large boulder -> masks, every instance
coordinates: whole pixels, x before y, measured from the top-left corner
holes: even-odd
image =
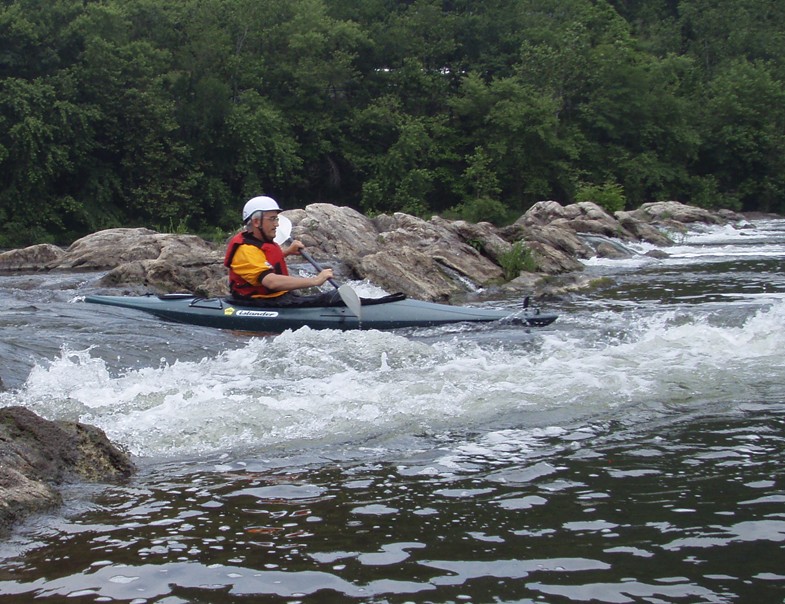
[[[377,228],[372,220],[351,208],[324,203],[309,204],[305,209],[289,211],[284,214],[293,222],[293,237],[303,242],[306,247],[328,257],[338,258],[352,267],[365,255],[374,253],[380,250]]]
[[[625,240],[636,240],[637,238],[622,225],[615,217],[610,215],[598,204],[591,202],[581,202],[565,206],[553,201],[544,201],[535,204],[515,222],[515,225],[527,227],[532,231],[536,228],[545,226],[562,228],[577,233],[595,234]]]
[[[594,249],[580,238],[573,229],[569,228],[562,223],[560,226],[546,225],[538,226],[520,220],[514,224],[498,230],[506,240],[513,242],[520,241],[533,253],[539,272],[551,275],[582,270],[583,266],[579,259],[589,258],[595,255]]]
[[[226,294],[226,272],[222,265],[224,251],[201,238],[193,235],[165,234],[142,228],[119,228],[101,231],[79,239],[71,245],[57,263],[50,266],[61,270],[102,270],[111,269],[98,284],[105,287],[130,287],[135,292],[152,290],[163,292],[188,291],[207,296]]]
[[[638,209],[626,212],[617,212],[616,217],[621,221],[631,220],[641,224],[653,225],[663,229],[683,232],[689,224],[700,223],[714,225],[724,224],[734,221],[742,221],[744,216],[728,211],[717,212],[675,201],[660,201],[642,204]]]
[[[369,280],[390,292],[402,292],[416,298],[435,300],[445,300],[459,291],[455,281],[447,276],[435,260],[422,252],[408,248],[393,248],[393,249],[368,255],[362,258],[356,266],[357,270]]]
[[[223,296],[228,294],[228,283],[224,264],[215,262],[203,265],[185,266],[159,258],[151,260],[144,260],[129,262],[116,267],[103,276],[98,283],[101,287],[114,288],[126,288],[129,292],[142,293],[152,290],[168,293],[177,292],[188,292],[205,297]]]
[[[45,270],[52,264],[58,263],[62,258],[65,252],[57,246],[50,244],[39,244],[16,250],[11,250],[6,252],[0,253],[0,272],[34,271]]]
[[[481,253],[495,264],[499,266],[501,257],[510,251],[512,244],[502,236],[499,229],[489,222],[472,223],[462,220],[451,221],[442,219],[434,216],[433,221],[437,221],[452,232],[463,242]]]
[[[505,242],[497,235],[491,236],[488,228],[471,231],[464,225],[454,228],[452,222],[436,217],[428,221],[402,213],[378,217],[372,220],[348,208],[341,208],[328,204],[311,204],[304,209],[285,213],[294,225],[293,236],[312,249],[318,250],[317,255],[337,257],[350,268],[353,277],[368,280],[390,291],[402,291],[413,297],[434,300],[447,298],[466,289],[465,283],[453,276],[457,275],[482,286],[502,277],[501,268],[467,241],[467,236],[471,238],[488,235],[489,247],[502,246]]]
[[[506,238],[522,239],[537,258],[539,270],[551,274],[558,274],[582,270],[583,266],[580,261],[597,255],[616,255],[620,253],[617,247],[605,242],[615,239],[640,241],[639,237],[593,202],[582,202],[565,206],[553,201],[543,201],[534,205],[511,226],[504,230]]]
[[[566,218],[566,213],[565,206],[558,202],[552,201],[541,201],[536,203],[523,214],[515,223],[516,225],[531,226],[542,226],[549,225],[556,220]]]
[[[8,407],[0,409],[0,532],[6,532],[12,524],[32,513],[49,509],[60,504],[62,499],[57,487],[70,481],[116,482],[129,477],[134,471],[134,466],[129,456],[110,443],[103,432],[97,428],[76,422],[53,422],[44,419],[24,407]]]
[[[451,229],[449,221],[436,217],[428,221],[402,213],[396,213],[388,229],[380,233],[379,237],[384,250],[408,249],[418,253],[422,258],[431,258],[443,267],[460,275],[477,284],[485,284],[500,278],[502,274],[500,267],[464,239],[458,231]],[[415,270],[427,278],[430,272],[426,265],[415,260],[410,270]],[[461,288],[456,284],[456,290]]]
[[[124,263],[147,260],[158,260],[185,267],[200,266],[222,260],[222,252],[203,239],[194,235],[165,234],[142,228],[116,228],[97,232],[82,238],[73,243],[51,268],[63,270],[102,270],[114,268]]]
[[[662,247],[666,247],[672,244],[672,239],[655,226],[647,222],[642,221],[629,213],[625,212],[617,212],[615,215],[625,232],[631,234],[635,240],[644,241]]]

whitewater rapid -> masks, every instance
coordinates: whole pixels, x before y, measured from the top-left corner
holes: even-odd
[[[338,332],[303,329],[275,336],[247,338],[240,346],[195,360],[169,362],[164,359],[156,366],[115,369],[96,354],[104,344],[77,350],[65,344],[54,359],[37,362],[21,389],[0,394],[0,404],[21,404],[48,418],[76,420],[99,426],[114,441],[140,457],[190,457],[221,452],[332,445],[390,446],[412,435],[495,430],[501,426],[548,428],[543,422],[573,425],[588,417],[609,415],[631,423],[646,415],[681,406],[720,405],[740,400],[764,400],[777,395],[785,374],[782,350],[785,301],[773,298],[743,321],[735,313],[725,317],[709,308],[638,313],[606,311],[561,318],[558,328],[541,330],[494,329],[491,340],[484,329],[458,329],[435,340],[379,331]]]

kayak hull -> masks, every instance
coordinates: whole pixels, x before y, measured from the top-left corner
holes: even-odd
[[[558,316],[531,308],[516,311],[453,306],[391,296],[389,301],[372,301],[362,306],[360,319],[344,306],[328,307],[265,307],[238,305],[225,298],[202,298],[186,294],[168,294],[170,295],[120,296],[91,295],[85,297],[85,302],[134,309],[174,322],[234,330],[270,333],[279,333],[307,326],[313,329],[376,329],[383,330],[413,327],[426,327],[453,323],[502,321],[530,326],[543,326],[552,323]]]

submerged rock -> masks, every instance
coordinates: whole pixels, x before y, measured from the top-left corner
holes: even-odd
[[[114,446],[98,428],[75,422],[53,422],[44,419],[24,407],[0,408],[0,533],[6,532],[14,523],[33,513],[53,508],[63,502],[57,486],[72,481],[115,482],[129,477],[134,471],[134,466],[129,456]]]

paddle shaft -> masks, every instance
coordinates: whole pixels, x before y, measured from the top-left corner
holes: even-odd
[[[302,249],[299,252],[301,256],[313,266],[316,271],[321,272],[323,269],[319,263],[307,252]],[[327,279],[331,285],[337,289],[339,289],[339,284],[332,278]]]

